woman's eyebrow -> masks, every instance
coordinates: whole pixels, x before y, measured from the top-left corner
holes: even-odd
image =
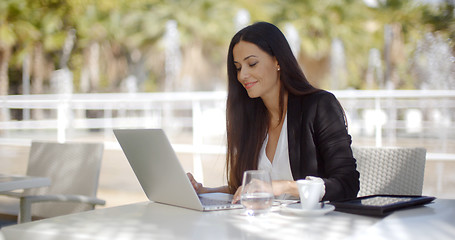
[[[244,61],[252,57],[256,57],[257,59],[257,56],[255,55],[250,55],[246,57],[242,60]],[[234,63],[238,63],[238,62],[234,60]]]
[[[242,60],[246,60],[252,57],[256,57],[257,59],[257,56],[253,55],[251,55],[246,57]]]

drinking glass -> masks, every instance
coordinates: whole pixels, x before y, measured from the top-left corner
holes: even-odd
[[[269,172],[262,170],[250,170],[244,172],[242,184],[241,203],[246,210],[246,214],[251,216],[264,214],[270,211],[274,198],[272,189],[271,178]]]

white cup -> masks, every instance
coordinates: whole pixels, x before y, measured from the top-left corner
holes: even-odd
[[[301,204],[301,208],[306,210],[310,210],[320,208],[319,200],[322,193],[323,187],[323,182],[319,181],[311,180],[307,179],[303,179],[297,181]]]

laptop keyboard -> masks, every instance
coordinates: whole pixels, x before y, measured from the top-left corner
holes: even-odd
[[[207,206],[212,205],[228,205],[232,203],[229,201],[217,199],[206,198],[200,197],[200,200],[202,204]]]

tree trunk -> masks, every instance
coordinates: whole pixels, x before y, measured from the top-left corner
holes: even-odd
[[[34,48],[32,67],[31,89],[31,93],[34,94],[42,94],[43,92],[43,86],[45,71],[45,65],[43,48],[41,44],[42,43],[37,43]],[[42,109],[34,109],[32,113],[32,118],[37,120],[42,119],[44,118]]]
[[[38,42],[34,48],[33,61],[32,85],[31,93],[34,94],[42,94],[43,92],[43,84],[45,68],[43,52],[42,45]]]
[[[8,95],[9,82],[8,73],[8,69],[9,61],[11,54],[11,48],[9,47],[0,47],[0,95],[3,96]]]
[[[100,47],[99,43],[95,42],[91,43],[89,49],[88,64],[89,78],[90,80],[91,92],[98,92],[100,78],[99,75],[99,65]]]
[[[8,71],[9,60],[11,55],[11,48],[7,46],[1,47],[0,45],[0,96],[4,96],[8,95],[9,84]],[[0,121],[5,121],[9,119],[9,114],[8,109],[0,109]]]

